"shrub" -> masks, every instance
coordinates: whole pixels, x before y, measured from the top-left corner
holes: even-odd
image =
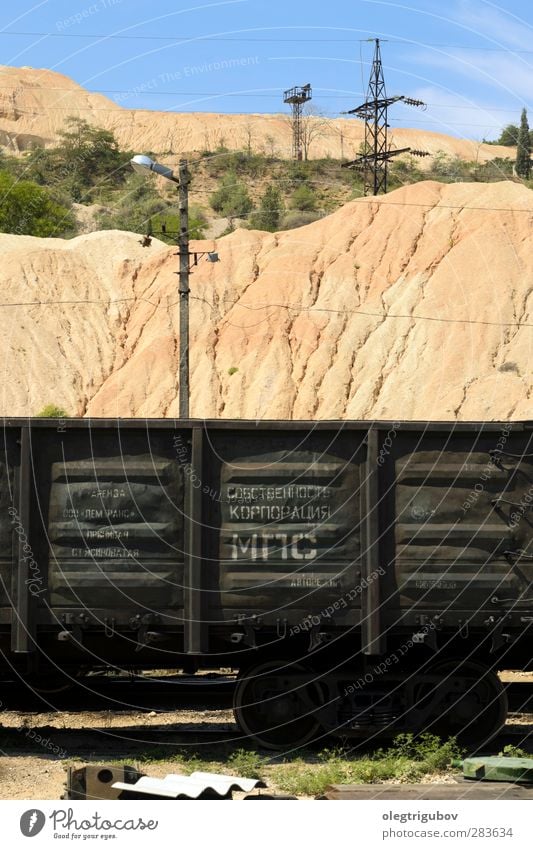
[[[125,182],[130,173],[129,162],[132,153],[120,150],[112,132],[91,125],[83,119],[70,117],[67,121],[67,129],[60,134],[60,144],[51,149],[37,148],[31,151],[23,161],[23,175],[42,185],[51,186],[66,194],[73,202],[87,202],[108,194]]]
[[[41,411],[36,414],[36,417],[51,418],[68,418],[69,414],[63,409],[54,404],[46,404]]]
[[[279,227],[281,216],[283,212],[283,203],[281,195],[279,191],[275,185],[270,184],[266,189],[261,201],[259,209],[251,218],[250,222],[250,226],[255,229],[271,232],[276,231]]]
[[[213,209],[224,217],[233,218],[238,218],[246,216],[252,209],[253,205],[246,186],[240,181],[239,181],[235,172],[230,172],[224,177],[220,186],[216,192],[210,198],[210,204]]]
[[[329,784],[350,783],[374,783],[393,780],[403,782],[420,780],[424,775],[448,772],[462,756],[462,750],[458,748],[454,738],[443,742],[436,736],[426,733],[416,738],[411,734],[400,734],[388,749],[381,749],[370,755],[355,756],[351,753],[338,749],[324,751],[319,757],[320,764],[307,765],[297,761],[283,769],[275,768],[273,777],[280,789],[288,792],[314,795],[322,793]]]
[[[317,204],[317,200],[315,192],[311,188],[304,184],[296,189],[291,198],[291,207],[301,211],[315,211]]]
[[[321,217],[319,213],[313,212],[303,212],[295,210],[287,213],[283,218],[280,224],[280,229],[286,230],[299,228],[315,221]]]
[[[16,180],[10,173],[0,172],[0,232],[43,237],[58,237],[72,234],[75,230],[75,222],[70,209],[56,202],[47,189],[27,180]]]

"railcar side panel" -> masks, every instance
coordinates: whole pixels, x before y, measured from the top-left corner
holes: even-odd
[[[480,431],[467,435],[460,432],[399,434],[390,457],[389,490],[384,497],[389,505],[390,527],[385,533],[394,533],[394,562],[396,587],[402,607],[424,607],[446,611],[494,609],[499,605],[513,605],[520,599],[533,604],[531,561],[519,557],[532,544],[533,458],[529,451],[530,434],[513,433],[511,429],[484,431],[480,426]]]
[[[206,463],[209,473],[209,490],[204,499],[204,515],[210,529],[209,549],[206,553],[212,565],[210,572],[214,579],[210,587],[210,617],[215,618],[253,613],[273,617],[285,617],[295,613],[319,613],[346,595],[347,602],[343,610],[360,606],[360,594],[348,592],[359,586],[361,577],[362,515],[361,484],[366,452],[362,433],[341,432],[240,432],[238,436],[224,431],[211,433],[210,455]]]

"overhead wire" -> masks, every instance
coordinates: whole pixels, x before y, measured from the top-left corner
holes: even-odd
[[[281,98],[280,90],[272,88],[266,91],[236,91],[225,92],[160,90],[162,91],[142,90],[142,85],[128,89],[82,89],[85,93],[97,95],[104,94],[122,94],[134,96],[162,96],[166,95],[177,96],[241,97]],[[352,92],[346,90],[342,93],[319,94],[319,99],[352,99],[356,96],[362,96],[363,92],[356,91]],[[451,104],[426,102],[425,105],[432,108],[455,109],[463,110],[476,108],[476,104]],[[70,87],[61,87],[40,85],[37,91],[48,91],[69,92],[75,95],[79,94],[77,89]],[[511,112],[512,108],[498,106],[484,105],[477,107],[481,110],[504,112]],[[63,109],[69,107],[43,105],[39,104],[38,109],[45,112],[54,109]],[[108,107],[94,107],[90,105],[86,107],[74,107],[81,109],[94,109],[100,111],[117,111]],[[20,110],[34,113],[38,107],[20,107]],[[13,86],[0,86],[0,91],[8,91],[13,92]],[[314,94],[321,91],[320,87],[314,86]],[[132,111],[122,106],[119,111]],[[396,104],[401,107],[403,103]]]
[[[253,305],[242,303],[238,300],[229,300],[229,309],[236,307],[252,311],[259,311],[267,309],[284,309],[292,312],[303,313],[319,313],[332,314],[341,316],[360,315],[385,319],[401,319],[452,324],[459,324],[502,327],[533,327],[533,322],[512,321],[507,322],[477,319],[455,318],[440,316],[431,316],[416,314],[373,311],[364,309],[339,309],[324,307],[307,307],[296,304],[288,304],[276,302],[266,302]],[[118,299],[80,299],[8,302],[0,302],[0,308],[23,307],[90,305],[108,306],[119,303],[130,302],[142,302],[147,303],[157,309],[163,307],[167,309],[177,305],[179,301],[168,302],[162,299],[157,303],[142,296],[132,296]],[[228,303],[228,299],[221,299],[221,302],[213,303],[198,296],[191,295],[191,299],[201,301],[213,309],[218,309],[221,303]]]
[[[167,42],[210,41],[245,43],[285,43],[289,44],[302,43],[332,43],[353,45],[373,40],[373,38],[328,38],[322,37],[316,38],[298,37],[286,38],[274,37],[260,38],[241,35],[153,35],[149,34],[137,35],[117,33],[97,34],[93,33],[50,31],[41,32],[12,30],[1,30],[0,36],[19,36],[43,38],[106,39],[133,41],[163,41]],[[524,55],[533,54],[533,50],[525,48],[511,48],[480,45],[454,44],[435,42],[422,42],[415,39],[401,38],[385,38],[389,45],[397,45],[460,50],[477,50],[491,52],[501,52]],[[283,27],[283,29],[315,29],[315,27]]]

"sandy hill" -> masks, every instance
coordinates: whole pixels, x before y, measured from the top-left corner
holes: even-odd
[[[297,230],[271,234],[241,229],[217,241],[197,244],[198,248],[219,250],[220,264],[200,263],[192,277],[192,415],[200,417],[483,419],[532,418],[533,308],[533,194],[514,183],[446,185],[428,182],[402,188],[382,198],[356,200],[327,218]],[[142,249],[135,235],[113,231],[82,236],[70,241],[1,235],[1,288],[4,314],[0,330],[0,348],[3,372],[0,414],[28,415],[53,402],[75,414],[118,416],[177,416],[178,315],[175,249],[155,241],[150,249]]]
[[[191,113],[173,113],[128,109],[101,95],[91,93],[64,75],[44,69],[20,68],[0,66],[0,144],[14,152],[21,152],[36,144],[49,146],[54,144],[68,116],[77,116],[113,131],[122,148],[141,152],[174,153],[212,150],[223,144],[230,149],[251,149],[287,158],[291,157],[291,132],[286,115]],[[509,148],[482,144],[437,133],[407,129],[395,129],[392,135],[392,146],[419,149],[434,154],[440,151],[466,160],[483,162],[498,157],[513,155]],[[339,158],[355,156],[364,137],[363,123],[352,119],[317,120],[309,153],[311,158],[328,156]]]

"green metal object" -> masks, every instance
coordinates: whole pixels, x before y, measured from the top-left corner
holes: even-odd
[[[465,778],[487,781],[501,781],[525,784],[533,784],[533,758],[522,758],[490,756],[486,757],[480,757],[466,758],[463,762],[463,773]]]

